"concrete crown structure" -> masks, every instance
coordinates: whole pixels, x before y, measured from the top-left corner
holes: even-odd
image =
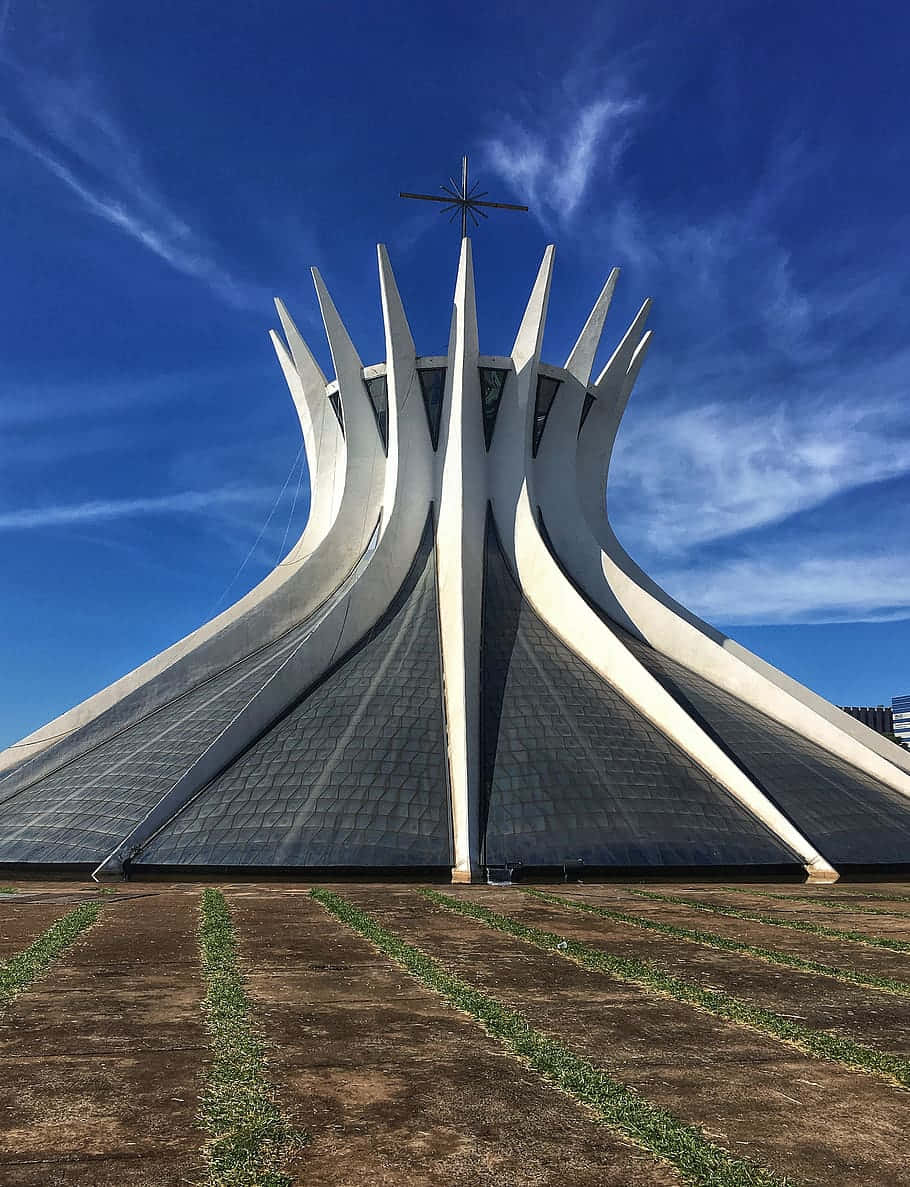
[[[336,376],[328,382],[282,303],[273,344],[299,416],[311,477],[311,509],[302,537],[263,582],[212,621],[0,755],[0,865],[89,869],[98,877],[177,869],[450,871],[455,881],[475,879],[491,868],[807,870],[813,879],[833,880],[840,871],[905,864],[910,833],[910,756],[675,604],[625,553],[609,525],[606,498],[608,471],[621,418],[651,341],[646,301],[598,376],[590,378],[618,273],[613,270],[563,367],[540,360],[555,249],[547,248],[509,356],[479,355],[470,238],[462,241],[447,356],[418,357],[386,251],[377,250],[387,361],[365,368],[318,272],[313,277]]]

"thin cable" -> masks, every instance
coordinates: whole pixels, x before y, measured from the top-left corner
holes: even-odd
[[[301,488],[304,469],[304,459],[298,454],[300,465],[294,496],[288,517],[281,546],[276,559],[276,566],[284,555],[284,552],[292,521]],[[311,489],[311,498],[312,496],[312,483],[310,483]]]
[[[276,509],[282,498],[299,460],[301,465],[297,486],[282,545],[283,552],[293,515],[299,495],[303,472],[302,457],[305,446],[301,445],[290,470],[255,543],[207,616],[205,622],[209,620],[239,576],[260,542]],[[77,725],[56,734],[31,740],[23,741],[9,745],[6,750],[22,749],[33,746],[41,746],[68,736],[81,727]],[[0,773],[0,782],[4,781],[13,771]]]
[[[260,543],[280,502],[284,495],[299,460],[304,450],[304,445],[301,443],[291,467],[281,488],[256,539],[238,569],[221,594],[206,617],[206,621],[212,618],[250,560]]]

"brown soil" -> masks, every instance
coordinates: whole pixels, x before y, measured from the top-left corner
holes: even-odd
[[[249,882],[226,887],[255,1006],[271,1051],[271,1070],[287,1111],[313,1138],[296,1159],[294,1181],[312,1187],[493,1187],[679,1185],[674,1172],[611,1131],[507,1053],[471,1019],[447,1006],[308,898],[306,884]],[[199,1010],[203,993],[195,938],[200,885],[159,883],[122,885],[106,896],[102,919],[0,1017],[0,1180],[4,1187],[176,1187],[201,1181],[203,1135],[195,1125],[208,1048]],[[413,887],[348,884],[337,891],[373,910],[385,923],[658,1103],[700,1126],[735,1154],[749,1155],[806,1184],[889,1187],[908,1182],[910,1095],[878,1078],[805,1057],[786,1045],[598,974],[425,904]],[[879,1047],[910,1053],[910,1001],[808,975],[534,902],[513,889],[465,887],[453,891],[537,925],[652,962],[688,980],[752,1000],[820,1027],[835,1027]],[[617,884],[554,887],[560,893],[815,959],[910,981],[910,956],[639,899]],[[691,883],[654,885],[654,890],[910,940],[910,905],[865,901],[890,913],[879,917],[829,909],[812,896],[862,892],[860,886],[819,890],[784,884],[759,887],[806,898],[789,904]],[[25,946],[75,903],[98,895],[89,884],[36,882],[0,899],[0,959]],[[910,893],[910,886],[869,886],[870,893]]]
[[[772,885],[760,889],[770,894],[788,895],[787,899],[771,898],[761,893],[746,893],[732,892],[717,888],[703,888],[697,891],[681,892],[705,901],[762,913],[780,918],[805,920],[825,926],[854,931],[910,942],[910,913],[907,909],[910,904],[891,903],[857,902],[857,906],[873,907],[884,914],[869,914],[845,908],[853,901],[845,898],[840,900],[840,906],[831,906],[819,900],[820,893],[832,898],[837,897],[833,892],[827,893],[800,887]]]
[[[910,1095],[879,1078],[806,1057],[782,1043],[601,975],[423,903],[415,893],[374,893],[348,887],[346,896],[371,910],[394,931],[445,962],[449,968],[525,1013],[534,1025],[556,1035],[649,1098],[699,1126],[731,1150],[749,1155],[806,1183],[888,1187],[906,1183],[910,1146],[905,1130],[910,1116]],[[504,892],[474,890],[469,894],[501,906]]]
[[[74,1187],[120,1182],[174,1185],[198,1180],[203,1137],[195,1125],[199,1084],[207,1049],[199,1008],[202,993],[195,943],[195,897],[163,894],[106,903],[100,920],[54,965],[45,978],[12,1003],[0,1026],[0,1182],[39,1187],[59,1183]]]
[[[68,907],[40,904],[27,906],[16,903],[12,897],[0,896],[0,961],[4,961],[28,946],[43,932],[67,911]]]
[[[313,1136],[298,1162],[299,1181],[311,1187],[435,1187],[442,1184],[528,1187],[559,1182],[581,1187],[635,1187],[679,1182],[674,1173],[597,1124],[585,1110],[553,1090],[488,1037],[475,1022],[448,1007],[309,900],[272,894],[260,898],[231,896],[249,983],[273,1048],[273,1069],[297,1122]]]
[[[843,940],[832,940],[796,930],[729,917],[663,902],[643,899],[612,886],[604,887],[569,887],[569,892],[599,905],[681,926],[699,929],[820,961],[910,982],[910,955]],[[653,888],[665,893],[744,910],[762,910],[763,914],[774,915],[773,911],[763,910],[745,896],[730,894],[722,898],[718,893],[711,897],[701,888],[665,886]],[[791,917],[849,930],[845,921],[830,918],[820,919],[808,910],[792,912]],[[864,916],[865,925],[854,929],[870,935],[883,934],[875,927],[876,917]]]
[[[762,960],[706,947],[681,939],[666,937],[616,922],[541,903],[516,890],[504,890],[497,904],[491,904],[488,896],[474,894],[466,896],[504,912],[521,922],[605,949],[614,955],[645,960],[665,971],[709,990],[719,990],[778,1012],[818,1029],[833,1029],[883,1050],[910,1055],[910,999],[774,965]]]

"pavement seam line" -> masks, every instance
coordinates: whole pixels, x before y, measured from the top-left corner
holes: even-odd
[[[274,1088],[267,1076],[265,1042],[253,1019],[251,1005],[237,959],[237,943],[230,911],[221,891],[206,888],[200,904],[199,948],[206,988],[203,1010],[212,1055],[200,1109],[201,1123],[208,1136],[204,1149],[209,1187],[292,1187],[292,1180],[284,1169],[292,1156],[309,1138],[294,1130],[282,1114]]]
[[[573,1051],[560,1040],[533,1028],[524,1016],[444,968],[439,961],[382,926],[372,915],[331,891],[313,887],[309,894],[336,918],[364,937],[377,949],[405,969],[417,981],[441,996],[454,1008],[474,1018],[510,1052],[567,1095],[589,1108],[605,1125],[679,1171],[683,1181],[700,1187],[796,1187],[796,1182],[746,1158],[737,1157],[707,1137],[699,1127],[687,1124]]]
[[[716,990],[705,990],[638,959],[617,956],[572,939],[525,925],[507,916],[470,902],[456,899],[433,890],[422,888],[417,892],[440,907],[476,920],[485,925],[562,957],[582,967],[635,985],[650,993],[700,1009],[720,1019],[782,1041],[808,1055],[864,1072],[880,1075],[905,1088],[910,1086],[910,1060],[893,1053],[880,1051],[843,1035],[806,1026],[761,1006]]]
[[[905,953],[910,952],[910,943],[843,929],[834,928],[804,920],[790,919],[734,907],[719,905],[697,900],[630,887],[623,887],[627,892],[641,898],[678,905],[696,910],[799,931],[826,939],[855,943]]]
[[[44,974],[84,931],[95,923],[102,908],[101,902],[90,902],[81,904],[57,920],[29,945],[0,964],[0,1010],[24,991],[38,978]]]
[[[781,951],[747,943],[717,934],[666,923],[644,917],[611,910],[582,900],[571,899],[532,888],[516,887],[523,893],[551,904],[563,906],[673,938],[721,950],[739,953],[776,965],[815,975],[829,977],[844,983],[889,993],[893,995],[910,997],[910,983],[807,959]]]

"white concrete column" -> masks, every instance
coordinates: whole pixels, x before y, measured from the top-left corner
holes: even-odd
[[[305,444],[310,484],[310,506],[305,535],[291,550],[289,557],[300,558],[312,551],[327,535],[337,514],[344,487],[346,452],[341,428],[326,395],[327,380],[282,301],[276,298],[275,303],[290,354],[274,331],[270,331],[270,336],[297,409]]]
[[[552,508],[550,520],[575,529],[579,541],[588,536],[572,478],[574,443],[583,391],[574,376],[565,382],[570,389],[562,403],[557,392],[541,443],[537,466],[531,456],[537,375],[552,263],[551,251],[543,262],[512,353],[518,378],[517,398],[510,408],[510,432],[503,436],[501,457],[493,478],[498,494],[496,520],[525,597],[548,626],[605,681],[614,687],[668,738],[674,741],[802,859],[812,879],[835,880],[836,871],[645,669],[582,597],[551,555],[540,534],[535,513],[538,501]],[[648,344],[639,340],[648,309],[647,301],[598,381],[615,386],[619,400],[626,400]],[[564,455],[554,470],[543,465],[545,453],[554,447]]]
[[[565,364],[565,369],[578,380],[582,387],[587,387],[604,326],[620,271],[618,267],[614,266]]]
[[[576,471],[579,503],[596,546],[601,549],[600,563],[604,580],[599,590],[581,565],[575,566],[570,550],[565,557],[570,571],[587,593],[607,613],[632,629],[659,651],[906,796],[910,796],[910,756],[868,728],[720,632],[674,600],[628,556],[610,526],[606,488],[617,432],[651,338],[650,332],[641,335],[650,302],[646,302],[597,381],[597,399],[578,438]]]
[[[512,350],[513,373],[508,377],[500,406],[490,457],[490,485],[493,506],[503,546],[515,571],[514,538],[514,522],[518,500],[530,477],[530,463],[537,377],[554,262],[555,245],[547,245]]]
[[[449,344],[447,378],[439,447],[439,507],[437,533],[437,567],[440,623],[455,861],[452,881],[469,882],[480,875],[479,803],[480,799],[480,651],[482,616],[483,548],[486,501],[486,469],[478,363],[478,343],[471,242],[466,236],[462,241]]]

